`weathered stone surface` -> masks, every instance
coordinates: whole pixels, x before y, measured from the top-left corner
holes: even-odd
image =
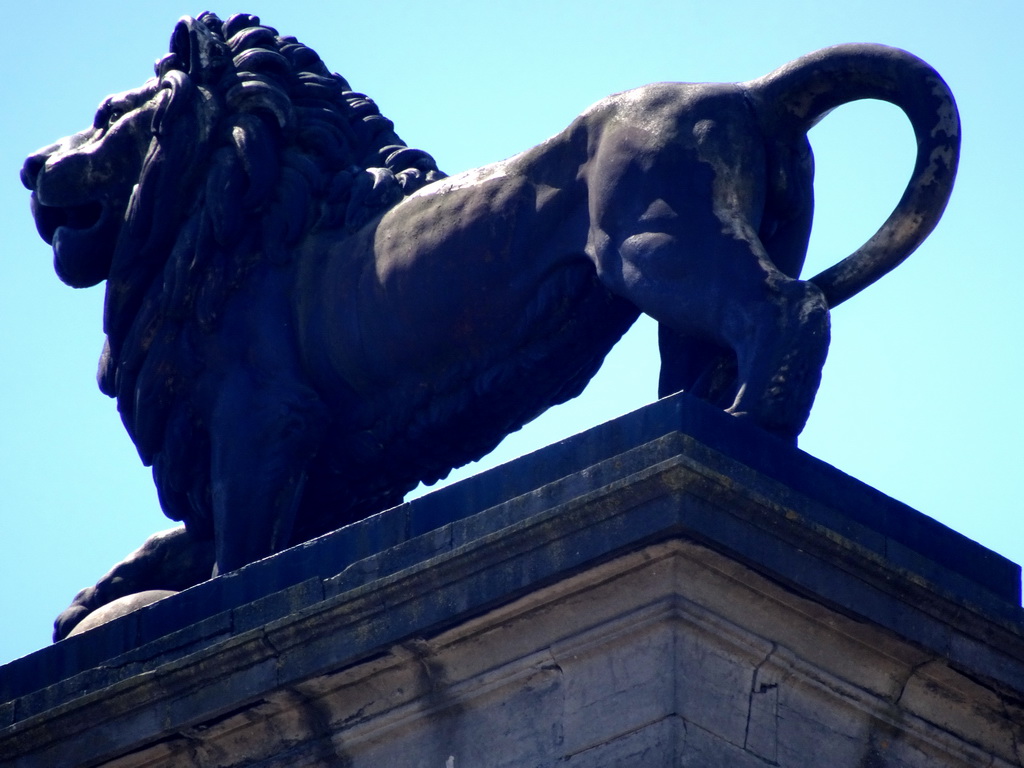
[[[866,43],[820,49],[745,83],[658,83],[606,97],[540,145],[501,162],[446,178],[428,153],[405,145],[371,99],[329,69],[313,51],[247,13],[222,19],[205,13],[179,19],[153,77],[139,88],[106,99],[87,129],[32,153],[20,171],[39,233],[52,247],[58,277],[76,288],[107,282],[99,375],[144,463],[152,466],[163,512],[212,539],[218,573],[230,571],[386,508],[412,489],[490,452],[500,440],[546,410],[579,394],[626,329],[643,313],[658,321],[662,396],[684,389],[779,436],[795,440],[808,418],[829,345],[829,311],[902,263],[933,230],[952,192],[962,133],[955,100],[936,70],[904,50]],[[813,156],[806,132],[837,106],[864,99],[883,99],[904,111],[917,139],[914,171],[895,209],[861,248],[809,280],[800,280],[813,220]],[[164,569],[134,555],[113,569],[131,577],[130,592],[164,587]],[[60,616],[58,638],[111,591],[103,578]]]
[[[108,603],[87,616],[84,620],[77,624],[67,636],[74,636],[95,628],[115,619],[129,614],[166,597],[177,593],[169,590],[150,590],[143,592],[130,594]]]
[[[208,584],[182,593],[0,669],[5,703],[0,704],[0,763],[16,766],[409,766],[858,766],[1024,766],[1024,631],[1019,604],[1019,569],[813,459],[763,436],[760,444],[730,419],[686,398],[663,402],[507,466]],[[175,603],[209,606],[207,618],[195,625],[174,625]]]

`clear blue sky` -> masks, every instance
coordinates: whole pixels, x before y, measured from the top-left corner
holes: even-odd
[[[946,78],[959,102],[965,133],[960,177],[945,219],[923,248],[895,272],[833,314],[833,344],[816,406],[800,444],[802,448],[1020,563],[1024,559],[1019,480],[1024,410],[1021,399],[1023,321],[1018,310],[1024,270],[1018,231],[1024,211],[1020,32],[1024,27],[1024,3],[1002,0],[973,5],[957,0],[873,0],[826,3],[816,0],[677,0],[498,2],[254,2],[213,8],[224,17],[243,9],[314,47],[330,67],[376,99],[408,143],[431,151],[449,173],[496,161],[540,142],[601,96],[657,80],[750,80],[812,49],[840,42],[873,41],[904,47],[932,63]],[[47,644],[52,620],[79,588],[89,585],[154,531],[171,525],[160,513],[149,477],[121,426],[113,403],[97,391],[93,377],[101,344],[102,287],[74,292],[52,273],[50,249],[36,235],[16,172],[29,151],[87,126],[104,95],[136,86],[150,75],[177,18],[204,9],[172,1],[57,3],[51,0],[8,8],[3,56],[0,187],[4,242],[0,259],[0,346],[5,369],[0,382],[0,545],[0,664]],[[807,274],[812,274],[850,252],[872,233],[898,199],[911,167],[914,144],[902,115],[887,105],[857,104],[836,111],[811,133],[818,160],[818,209]],[[504,443],[486,465],[498,463],[647,403],[655,397],[658,362],[652,325],[643,322],[614,353],[585,396],[546,415]]]

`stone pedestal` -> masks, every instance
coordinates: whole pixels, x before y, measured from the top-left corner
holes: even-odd
[[[165,600],[0,668],[0,764],[14,766],[415,766],[443,768],[490,766],[755,766],[904,767],[1024,765],[1024,646],[1019,567],[819,461],[684,396],[676,396],[451,487]]]

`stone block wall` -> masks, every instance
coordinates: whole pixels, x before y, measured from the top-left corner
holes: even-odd
[[[14,766],[420,767],[811,766],[882,768],[1024,766],[1024,641],[1018,567],[843,474],[685,397],[679,396],[352,527],[196,588],[0,668],[0,764]]]

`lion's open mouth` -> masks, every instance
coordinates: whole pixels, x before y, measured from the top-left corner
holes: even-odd
[[[107,277],[119,228],[117,218],[112,211],[113,207],[99,202],[91,202],[80,205],[58,207],[41,204],[34,193],[31,199],[31,208],[38,232],[44,241],[52,246],[54,255],[54,266],[59,278],[65,283],[74,287],[88,287],[98,283]]]
[[[103,206],[98,202],[91,202],[81,205],[65,207],[58,207],[48,206],[38,202],[37,198],[33,194],[31,205],[38,233],[45,242],[52,245],[58,229],[62,227],[68,227],[74,230],[88,230],[92,228],[100,221],[103,210]]]

